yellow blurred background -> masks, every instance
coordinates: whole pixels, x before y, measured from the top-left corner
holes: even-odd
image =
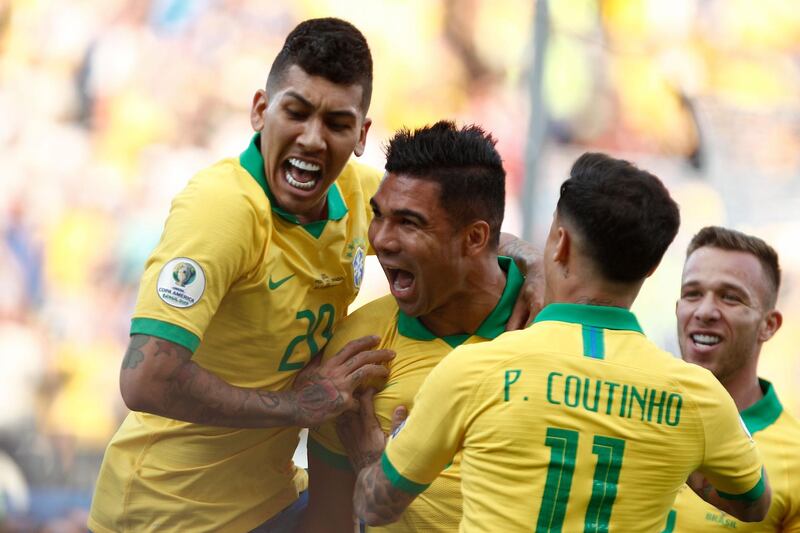
[[[337,16],[353,22],[368,37],[375,62],[375,87],[370,116],[374,120],[365,161],[382,168],[382,145],[396,128],[419,126],[443,118],[482,125],[495,134],[509,174],[506,230],[542,241],[560,185],[574,159],[585,150],[601,150],[633,161],[663,178],[682,207],[683,230],[634,308],[650,338],[676,353],[674,309],[685,247],[694,231],[707,224],[721,224],[757,234],[778,248],[785,276],[778,307],[784,312],[784,326],[762,353],[762,376],[772,380],[789,411],[800,415],[800,165],[800,8],[794,0],[385,0],[362,1],[328,0],[0,0],[0,406],[0,515],[13,517],[13,527],[67,531],[88,505],[103,448],[126,412],[118,393],[118,368],[127,343],[130,316],[143,263],[158,239],[171,199],[195,172],[218,159],[240,153],[251,136],[248,114],[253,92],[264,84],[271,60],[294,24],[308,17]],[[543,117],[546,128],[530,198],[522,195],[530,133],[530,116]],[[547,5],[543,76],[533,81],[536,6]],[[372,264],[356,306],[384,292],[382,274]],[[541,105],[531,104],[532,82],[542,86]],[[523,228],[523,204],[531,216],[531,228]]]

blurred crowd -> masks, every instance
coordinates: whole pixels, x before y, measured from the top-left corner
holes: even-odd
[[[684,227],[654,280],[648,283],[636,308],[648,333],[674,353],[674,310],[685,246],[694,231],[707,224],[723,224],[760,235],[778,248],[786,276],[779,303],[786,319],[783,329],[764,349],[762,368],[795,414],[800,414],[800,394],[792,388],[800,376],[800,215],[800,11],[791,0],[562,0],[550,2],[514,0],[358,1],[294,0],[0,0],[0,406],[0,528],[27,528],[59,531],[82,526],[103,448],[126,411],[118,392],[117,377],[143,263],[158,239],[171,199],[195,172],[219,158],[238,155],[250,138],[249,109],[254,91],[264,84],[270,61],[290,29],[303,18],[334,15],[350,20],[367,35],[375,60],[375,85],[367,162],[382,168],[381,145],[397,127],[414,127],[443,118],[481,124],[495,135],[509,175],[507,230],[521,234],[521,202],[534,211],[534,240],[543,236],[557,190],[573,159],[584,150],[601,150],[629,158],[665,179],[681,205]],[[546,113],[546,131],[533,198],[521,198],[531,113]],[[542,79],[532,79],[534,16],[545,3],[548,25]],[[358,302],[367,301],[384,289],[375,269]],[[542,87],[542,105],[531,106],[531,87]]]

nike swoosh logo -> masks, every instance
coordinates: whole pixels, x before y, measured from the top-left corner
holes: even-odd
[[[274,290],[278,288],[287,281],[292,278],[296,274],[292,274],[288,276],[277,281],[273,281],[271,274],[268,281],[268,286],[270,290]]]

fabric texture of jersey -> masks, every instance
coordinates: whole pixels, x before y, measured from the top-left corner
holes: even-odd
[[[328,219],[304,225],[277,206],[265,180],[258,133],[239,159],[226,159],[195,175],[174,200],[159,244],[147,261],[130,332],[164,338],[194,351],[193,361],[232,385],[278,391],[289,389],[296,373],[323,347],[357,293],[361,281],[371,212],[368,202],[379,184],[380,172],[350,161],[327,194]],[[298,428],[234,429],[183,422],[146,413],[130,412],[107,448],[94,496],[88,527],[97,533],[152,530],[209,531],[245,531],[257,526],[293,502],[308,483],[305,471],[295,467],[291,459],[298,442]]]
[[[500,256],[499,262],[507,277],[505,289],[496,307],[485,319],[474,335],[457,335],[440,338],[431,333],[419,320],[401,313],[391,294],[364,306],[344,320],[326,349],[325,357],[330,357],[350,340],[369,334],[378,334],[381,338],[381,348],[393,349],[397,355],[388,365],[390,372],[385,387],[375,395],[375,411],[385,433],[391,432],[392,411],[400,404],[414,411],[414,397],[425,378],[442,358],[456,346],[484,342],[503,333],[523,282],[523,277],[511,259]],[[458,531],[461,515],[460,456],[456,455],[453,461],[419,497],[410,505],[397,522],[383,527],[367,527],[369,532]],[[311,432],[309,438],[309,451],[333,466],[343,468],[350,468],[344,449],[336,433],[335,425],[332,421]]]
[[[550,304],[538,315],[534,324],[525,330],[507,333],[490,342],[456,348],[427,376],[404,427],[390,440],[382,458],[383,471],[394,486],[411,493],[421,492],[460,450],[462,454],[463,531],[598,531],[652,532],[661,530],[674,498],[690,472],[699,469],[726,497],[756,499],[763,493],[762,464],[754,444],[745,431],[732,400],[709,371],[676,359],[646,339],[634,315],[625,309],[573,304]]]
[[[784,410],[771,384],[765,380],[760,380],[764,397],[740,413],[763,458],[772,493],[772,500],[766,519],[757,523],[745,523],[717,509],[704,501],[685,485],[677,497],[664,529],[664,533],[681,532],[717,532],[730,531],[800,533],[800,422]]]

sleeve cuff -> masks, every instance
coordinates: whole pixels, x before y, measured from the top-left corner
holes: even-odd
[[[394,487],[410,494],[416,495],[422,492],[428,488],[431,484],[421,484],[410,480],[401,475],[391,463],[384,451],[381,458],[381,464],[384,474],[392,485]]]
[[[759,499],[763,494],[765,489],[764,476],[764,471],[762,466],[761,477],[755,486],[748,491],[742,494],[733,494],[727,493],[717,490],[719,496],[728,500],[735,500],[754,501]]]
[[[328,465],[341,470],[353,471],[352,466],[347,456],[338,454],[331,451],[317,441],[310,435],[307,442],[308,452],[319,458]]]
[[[192,352],[196,350],[200,343],[200,338],[196,335],[182,327],[155,319],[145,318],[133,318],[131,322],[131,326],[130,335],[142,334],[160,338],[180,345],[186,348]]]

